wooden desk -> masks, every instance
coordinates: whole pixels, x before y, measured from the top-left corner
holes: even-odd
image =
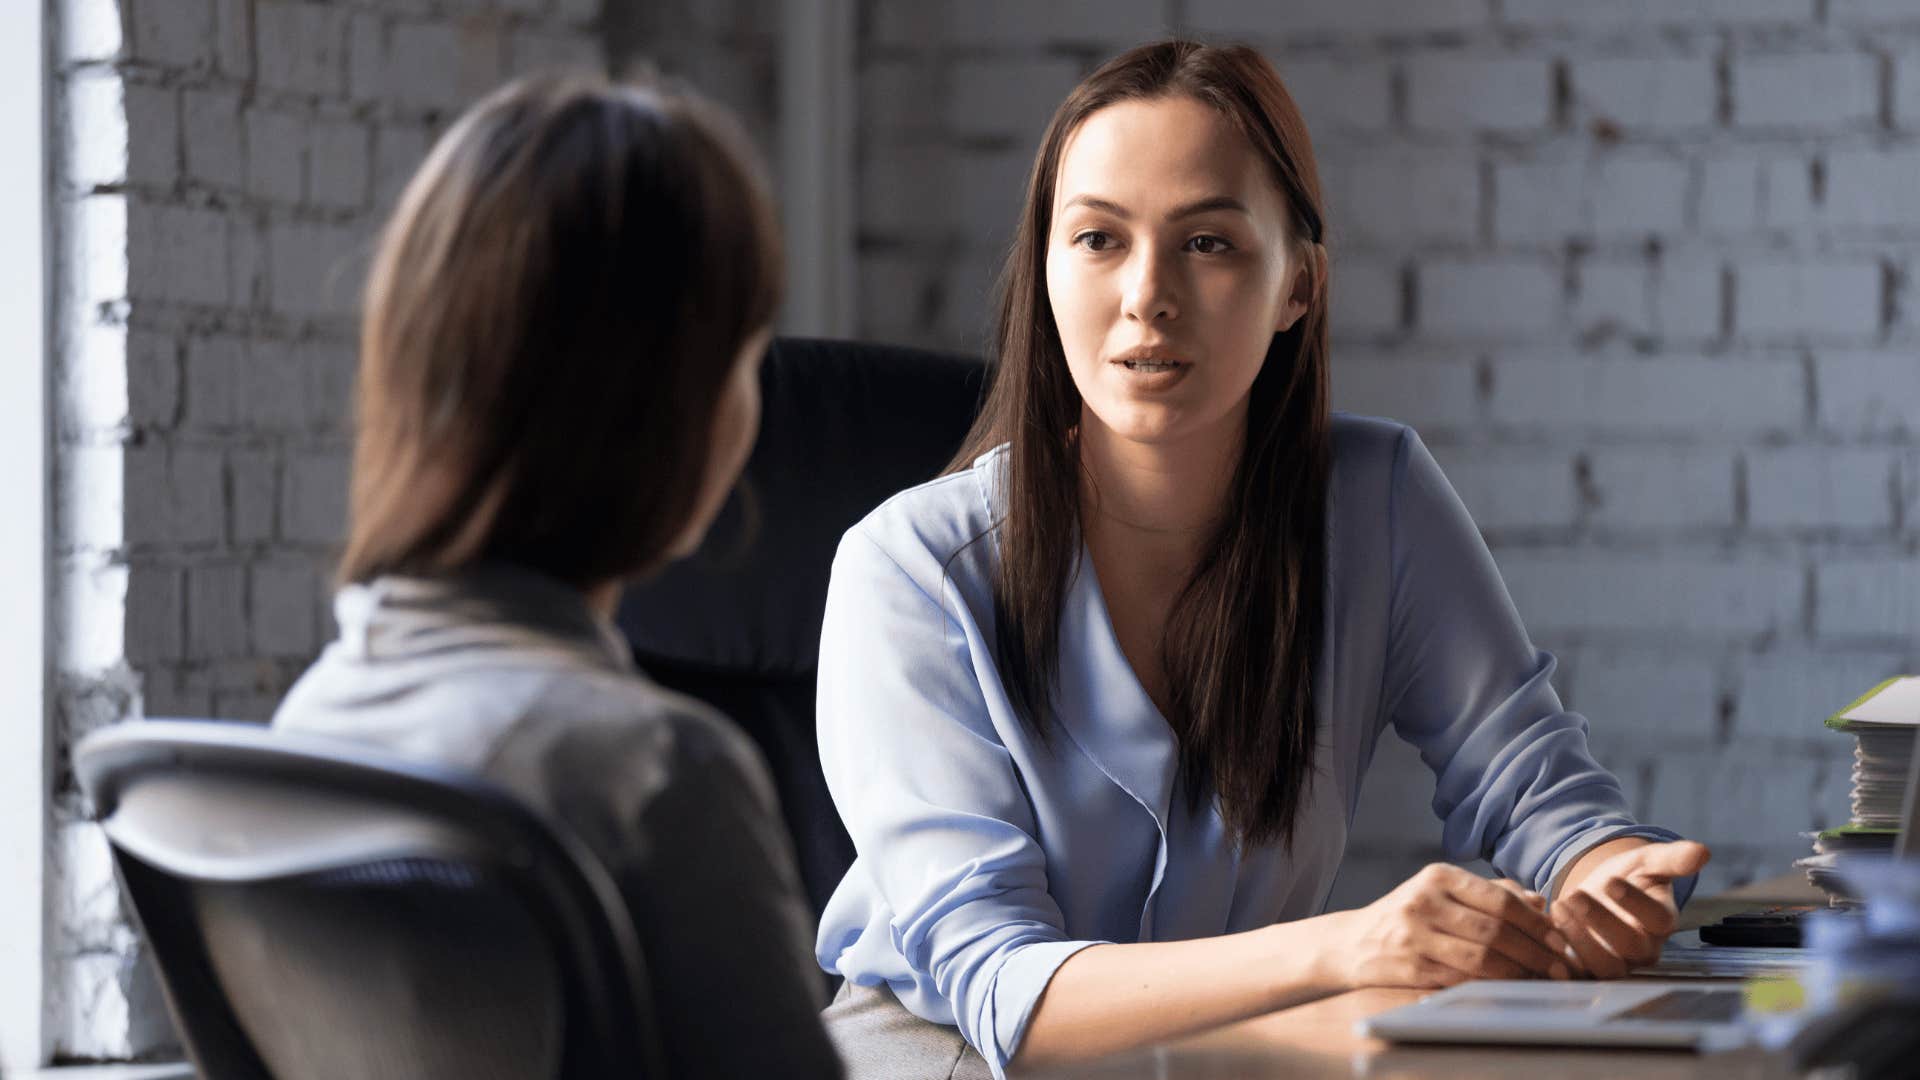
[[[1354,1022],[1419,999],[1424,991],[1369,989],[1347,993],[1229,1025],[1158,1048],[1123,1055],[1061,1073],[1033,1074],[1119,1080],[1252,1080],[1269,1077],[1460,1078],[1531,1080],[1599,1080],[1617,1077],[1683,1080],[1774,1080],[1795,1075],[1783,1060],[1753,1050],[1711,1055],[1675,1051],[1399,1045],[1355,1035]],[[1681,920],[1682,929],[1696,928],[1732,912],[1774,904],[1825,902],[1797,872],[1691,902]]]

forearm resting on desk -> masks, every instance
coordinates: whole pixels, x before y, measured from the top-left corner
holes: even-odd
[[[1091,946],[1076,953],[1058,968],[1033,1013],[1014,1060],[1024,1065],[1064,1062],[1156,1043],[1328,994],[1361,986],[1440,987],[1475,978],[1568,977],[1567,944],[1542,911],[1543,900],[1509,883],[1487,881],[1457,867],[1435,863],[1367,907],[1211,938],[1177,942]]]
[[[1057,969],[1036,1006],[1014,1060],[1026,1067],[1080,1060],[1168,1040],[1344,989],[1320,962],[1321,952],[1312,937],[1324,917],[1276,924],[1236,934],[1182,941],[1092,945],[1075,953]]]

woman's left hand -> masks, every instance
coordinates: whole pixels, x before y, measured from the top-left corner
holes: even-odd
[[[1589,872],[1569,874],[1570,886],[1553,902],[1551,914],[1555,926],[1569,939],[1582,967],[1597,978],[1617,978],[1658,960],[1664,941],[1675,931],[1678,911],[1672,887],[1672,880],[1699,872],[1711,855],[1704,845],[1689,841],[1637,844],[1611,853],[1595,852],[1602,858]]]

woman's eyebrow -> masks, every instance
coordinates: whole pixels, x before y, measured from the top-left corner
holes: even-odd
[[[1175,208],[1168,216],[1169,221],[1220,210],[1233,211],[1250,215],[1250,211],[1242,201],[1227,195],[1217,195],[1196,200]],[[1077,205],[1107,213],[1124,220],[1131,219],[1130,211],[1113,201],[1096,196],[1083,194],[1073,197],[1062,206],[1062,212]]]

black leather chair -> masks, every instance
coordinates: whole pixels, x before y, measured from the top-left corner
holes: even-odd
[[[157,965],[174,1022],[202,1076],[214,1080],[658,1077],[662,1075],[646,973],[626,906],[614,882],[583,843],[500,788],[461,771],[392,759],[353,745],[235,724],[157,721],[112,727],[81,742],[74,766],[111,843],[117,874]]]
[[[816,917],[853,860],[853,848],[824,785],[814,728],[815,686],[820,629],[831,562],[841,534],[894,493],[933,478],[958,449],[981,401],[987,369],[979,359],[900,347],[832,341],[781,339],[772,348],[762,371],[763,417],[761,434],[744,474],[745,498],[737,495],[723,511],[701,552],[625,593],[618,619],[641,667],[660,683],[708,701],[744,728],[757,742],[771,766]]]

